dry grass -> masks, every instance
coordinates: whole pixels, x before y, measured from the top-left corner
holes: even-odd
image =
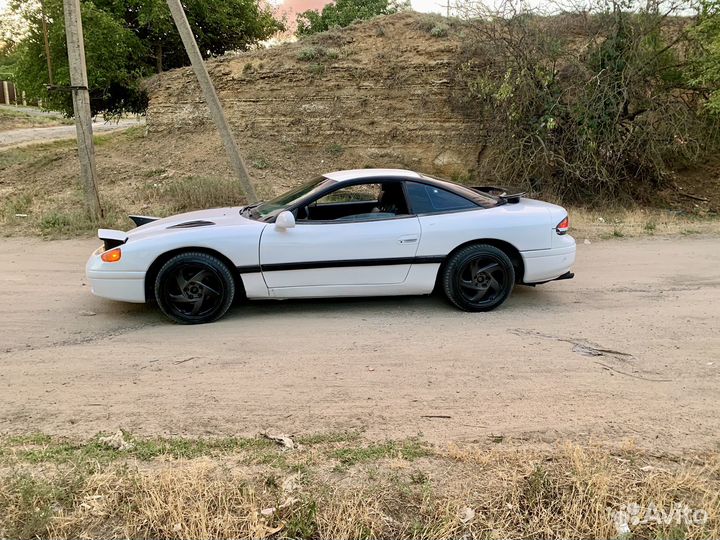
[[[19,110],[3,105],[0,109],[0,131],[38,127],[46,127],[72,124],[74,120],[62,117],[58,114],[46,115],[33,115],[28,113],[23,110]]]
[[[4,172],[7,179],[4,183],[0,174],[0,225],[5,235],[37,235],[49,238],[73,237],[93,234],[99,226],[126,230],[133,225],[126,216],[131,213],[165,216],[198,209],[239,205],[244,202],[244,196],[237,181],[231,177],[194,174],[181,174],[167,167],[123,169],[117,170],[112,163],[108,171],[101,168],[102,160],[98,165],[103,183],[99,189],[105,216],[98,222],[93,222],[84,210],[83,195],[77,183],[77,168],[72,141],[59,141],[52,143],[13,149],[0,152],[0,173]],[[121,133],[96,136],[97,155],[123,153],[123,148],[134,142],[142,146],[145,128],[132,128]],[[51,172],[52,180],[43,172]]]
[[[363,451],[378,446],[356,437],[328,437],[290,451],[254,442],[227,445],[185,441],[183,445],[207,449],[207,454],[190,459],[174,459],[170,453],[144,458],[142,453],[112,451],[102,459],[97,459],[97,440],[74,446],[76,459],[69,461],[28,461],[26,452],[34,448],[66,444],[49,438],[6,440],[2,447],[0,474],[0,537],[106,538],[384,538],[474,538],[615,537],[619,534],[610,512],[632,503],[667,511],[679,504],[706,511],[709,518],[703,524],[671,519],[667,522],[630,523],[633,538],[714,538],[720,536],[720,460],[717,453],[684,459],[649,455],[635,448],[617,449],[567,444],[541,449],[507,445],[430,447],[416,440],[409,444],[425,448],[423,456],[394,452],[391,457]],[[341,449],[365,457],[350,465],[342,464],[337,454]],[[404,449],[408,441],[382,443]],[[150,441],[136,441],[141,445],[158,447]],[[179,440],[165,448],[172,450]]]
[[[146,136],[144,128],[132,128],[124,132],[96,136],[101,198],[106,216],[98,223],[92,222],[83,210],[83,197],[78,185],[76,156],[72,141],[63,141],[0,152],[0,231],[5,235],[36,235],[49,238],[70,237],[93,234],[99,226],[126,230],[132,226],[126,215],[132,213],[162,216],[198,209],[244,204],[244,198],[237,181],[220,167],[216,171],[186,163],[176,163],[174,158],[164,155],[157,142]],[[689,234],[711,234],[720,232],[720,216],[701,207],[695,212],[641,208],[625,209],[619,207],[594,210],[570,207],[572,233],[581,241],[626,236]],[[285,190],[310,176],[292,172],[293,183],[286,183],[282,178],[288,171],[277,171],[274,164],[261,153],[250,153],[249,163],[254,169],[257,192],[265,199]],[[340,145],[331,145],[323,150],[323,160],[331,154],[342,153]],[[224,154],[217,158],[219,164],[224,164]]]
[[[697,216],[685,212],[647,208],[636,208],[632,209],[614,208],[600,209],[570,208],[571,234],[581,242],[586,238],[592,240],[625,237],[708,234],[716,234],[720,232],[720,218],[716,215]]]

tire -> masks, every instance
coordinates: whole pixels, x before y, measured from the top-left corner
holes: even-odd
[[[504,302],[512,291],[515,280],[515,272],[511,261],[507,255],[497,247],[485,244],[477,244],[467,246],[452,254],[446,263],[442,277],[443,290],[449,301],[461,310],[473,312],[481,312],[493,310]]]
[[[222,317],[232,305],[236,289],[233,275],[225,263],[216,257],[202,252],[186,252],[175,256],[166,262],[158,272],[154,286],[155,299],[162,312],[170,319],[179,324],[200,324],[214,321]]]

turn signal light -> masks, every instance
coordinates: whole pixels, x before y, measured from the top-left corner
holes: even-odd
[[[567,215],[556,227],[556,231],[558,235],[562,235],[566,234],[569,228],[569,218]]]
[[[115,248],[105,252],[101,255],[101,259],[105,262],[116,262],[120,260],[122,254],[120,248]]]

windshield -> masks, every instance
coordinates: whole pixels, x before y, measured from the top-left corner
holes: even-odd
[[[257,205],[247,207],[242,211],[245,216],[254,219],[265,220],[273,217],[292,206],[299,200],[312,193],[318,191],[335,182],[323,177],[318,177],[269,201],[261,203]]]

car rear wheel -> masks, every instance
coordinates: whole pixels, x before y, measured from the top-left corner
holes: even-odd
[[[497,247],[484,244],[475,244],[463,248],[453,254],[447,262],[442,279],[444,291],[447,297],[454,305],[463,310],[476,312],[492,310],[504,302],[512,290],[515,280],[515,273],[512,263],[507,255]]]
[[[224,315],[232,304],[235,293],[235,283],[231,272],[225,263],[216,257],[202,252],[188,252],[174,256],[163,265],[157,275],[154,288],[156,300],[163,313],[172,320],[181,324],[197,324],[215,321]]]

